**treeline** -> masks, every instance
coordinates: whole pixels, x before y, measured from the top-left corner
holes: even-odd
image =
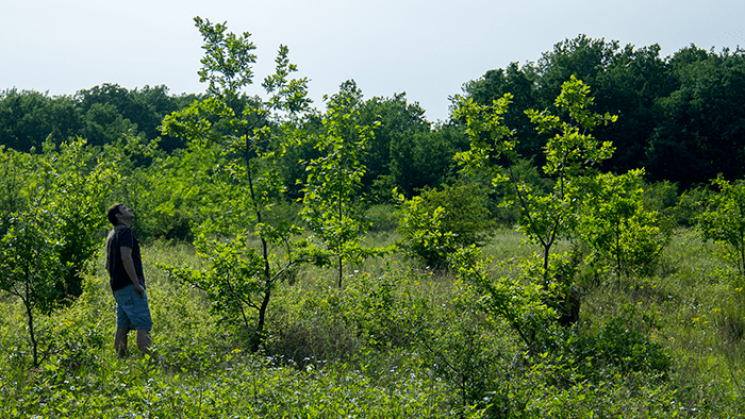
[[[583,36],[557,43],[537,61],[524,64],[512,63],[505,69],[488,70],[482,78],[464,83],[462,95],[486,105],[508,92],[514,95],[513,104],[505,117],[505,125],[515,130],[520,156],[536,165],[541,165],[544,140],[533,128],[523,110],[552,108],[562,84],[574,75],[592,87],[597,111],[620,115],[618,123],[598,130],[597,137],[614,143],[616,153],[602,168],[618,173],[640,167],[646,167],[647,180],[676,182],[682,189],[698,184],[706,184],[720,173],[730,180],[745,176],[745,104],[745,51],[707,51],[693,45],[667,57],[661,57],[659,45],[638,48]],[[160,128],[164,117],[206,96],[192,94],[170,95],[165,85],[131,90],[108,84],[77,92],[74,96],[50,96],[44,93],[11,89],[0,93],[0,144],[21,151],[40,150],[45,140],[58,144],[74,136],[84,137],[90,145],[112,144],[128,133],[149,141],[160,137],[159,147],[169,153],[186,145],[181,138],[161,135]],[[424,186],[439,187],[454,170],[452,156],[468,147],[463,121],[455,119],[436,124],[428,121],[418,103],[410,103],[404,93],[362,101],[359,126],[376,125],[364,162],[368,170],[363,180],[364,192],[383,200],[390,200],[389,191],[394,186],[409,196]],[[314,158],[313,148],[306,145],[291,149],[287,154],[285,180],[291,196],[299,198],[300,192],[294,185],[304,169],[296,163]],[[312,133],[320,127],[320,111],[307,113],[298,123],[300,129]],[[244,94],[240,99],[244,106],[260,106],[261,100]]]
[[[131,134],[149,140],[160,138],[160,148],[169,152],[185,145],[178,139],[161,135],[159,128],[165,115],[184,108],[201,96],[192,94],[170,95],[166,86],[158,86],[129,90],[114,84],[106,84],[79,91],[74,95],[53,96],[35,91],[19,91],[13,88],[0,92],[0,145],[20,151],[28,152],[32,150],[41,151],[45,141],[58,146],[72,137],[83,137],[89,145],[100,146],[114,143],[124,135]]]
[[[614,156],[604,167],[617,173],[644,166],[650,181],[668,181],[677,183],[683,188],[709,181],[720,173],[731,179],[745,176],[745,107],[745,51],[707,51],[692,45],[666,58],[660,57],[660,45],[637,48],[631,45],[623,47],[618,43],[580,36],[555,45],[552,51],[544,53],[537,63],[511,64],[508,68],[488,71],[482,78],[466,83],[464,93],[478,103],[487,104],[507,93],[513,93],[515,103],[506,116],[506,125],[516,130],[521,140],[520,153],[529,158],[540,156],[541,141],[522,110],[551,108],[562,84],[574,75],[592,88],[597,112],[619,115],[618,123],[596,130],[596,137],[605,141],[612,141],[616,149]]]

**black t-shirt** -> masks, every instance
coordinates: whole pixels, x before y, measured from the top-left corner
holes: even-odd
[[[112,291],[116,291],[132,284],[132,283],[124,267],[121,257],[121,247],[130,247],[132,250],[132,258],[137,276],[140,284],[145,288],[145,280],[143,270],[139,245],[130,228],[123,224],[118,224],[109,234],[106,241],[107,255],[108,260],[107,267],[110,279],[110,284]]]

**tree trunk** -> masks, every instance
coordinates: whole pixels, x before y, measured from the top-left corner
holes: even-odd
[[[270,299],[271,291],[270,284],[267,283],[267,287],[261,305],[259,309],[257,327],[252,341],[251,352],[257,352],[264,341],[266,336],[264,329],[265,327],[265,321],[266,313]]]
[[[33,357],[33,366],[34,368],[38,367],[39,363],[38,358],[38,345],[35,336],[34,322],[33,311],[30,302],[24,299],[23,301],[27,311],[29,332],[30,340],[32,345]]]

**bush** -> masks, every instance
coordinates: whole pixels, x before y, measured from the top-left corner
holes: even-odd
[[[738,270],[741,277],[745,277],[745,180],[739,180],[735,182],[730,182],[721,177],[712,181],[712,185],[720,191],[704,200],[705,211],[696,217],[697,228],[704,239],[723,244],[723,251],[721,258]]]
[[[664,376],[669,372],[672,360],[661,345],[651,341],[649,337],[635,329],[635,323],[639,320],[635,309],[631,307],[618,316],[610,319],[597,334],[587,333],[570,337],[566,342],[565,351],[569,352],[576,360],[576,364],[582,366],[582,373],[595,382],[599,382],[612,373],[628,374],[639,373]]]
[[[650,275],[654,270],[663,251],[669,242],[670,228],[659,211],[649,208],[645,203],[645,192],[642,185],[643,170],[633,170],[623,175],[599,174],[592,178],[584,179],[577,185],[578,195],[584,201],[575,230],[580,238],[592,247],[592,252],[588,258],[592,265],[602,268],[612,269],[618,274],[622,274],[628,277],[633,274]]]
[[[675,219],[678,225],[686,227],[691,227],[695,225],[697,217],[702,214],[705,208],[702,203],[709,199],[713,193],[708,187],[700,186],[688,190],[682,193],[674,210]]]
[[[464,184],[453,186],[444,185],[442,190],[425,188],[418,197],[405,201],[401,197],[399,206],[402,213],[398,231],[403,239],[402,246],[407,249],[410,255],[421,260],[424,264],[435,269],[448,269],[448,257],[458,249],[474,245],[482,245],[487,238],[492,235],[496,225],[490,216],[486,191],[478,184]]]

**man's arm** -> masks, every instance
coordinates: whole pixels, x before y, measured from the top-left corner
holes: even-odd
[[[110,274],[111,274],[112,268],[110,260],[111,260],[111,250],[113,238],[113,234],[109,234],[109,235],[106,240],[106,258],[105,265],[106,271]]]
[[[132,247],[122,246],[120,248],[122,262],[125,269],[130,279],[134,286],[135,290],[141,298],[144,294],[144,289],[139,282],[134,265],[132,257]]]

